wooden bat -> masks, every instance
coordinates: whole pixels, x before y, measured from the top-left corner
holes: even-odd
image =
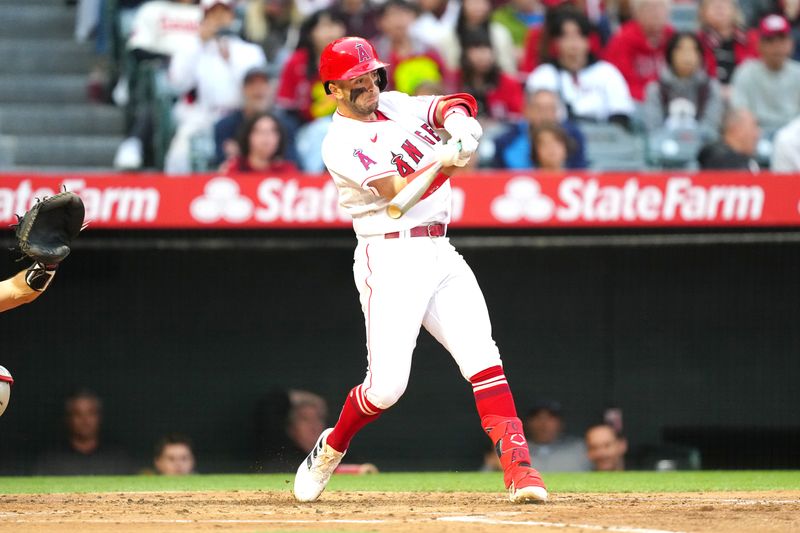
[[[438,160],[417,171],[418,176],[399,191],[392,199],[387,207],[387,213],[390,218],[394,219],[398,219],[403,216],[406,212],[419,202],[420,199],[430,186],[443,167],[442,163]],[[461,146],[458,142],[458,150],[461,151]]]

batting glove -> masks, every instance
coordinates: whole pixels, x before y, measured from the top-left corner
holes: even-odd
[[[470,159],[475,152],[463,150],[462,142],[452,139],[446,143],[437,147],[436,150],[437,157],[444,167],[448,167],[452,166],[459,167],[464,167],[469,163]]]
[[[459,112],[453,112],[446,117],[443,123],[444,128],[450,135],[452,140],[462,142],[462,150],[471,154],[477,150],[478,141],[481,137],[483,132],[480,124],[475,118],[469,117]]]

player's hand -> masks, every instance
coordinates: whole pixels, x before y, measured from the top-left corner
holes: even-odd
[[[463,151],[463,147],[460,146],[458,142],[452,139],[444,144],[436,147],[436,156],[444,168],[451,167],[463,167],[468,163],[471,153],[467,153]]]
[[[463,143],[471,139],[475,141],[474,148],[470,150],[474,152],[477,148],[477,142],[481,137],[483,133],[481,125],[475,118],[469,117],[460,113],[451,113],[444,121],[443,125],[445,130],[450,134],[453,139],[459,140]],[[468,148],[466,145],[464,148]]]

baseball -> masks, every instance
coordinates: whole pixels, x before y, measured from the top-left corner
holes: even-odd
[[[13,384],[13,380],[9,371],[0,365],[0,416],[2,416],[8,405],[10,400],[11,386]]]

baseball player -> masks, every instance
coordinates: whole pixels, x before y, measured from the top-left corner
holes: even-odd
[[[381,92],[387,85],[386,65],[379,60],[372,45],[362,38],[346,37],[332,42],[322,53],[319,70],[325,89],[336,98],[337,110],[322,147],[323,159],[339,191],[341,205],[352,217],[358,243],[354,255],[354,277],[365,319],[368,367],[364,381],[349,392],[336,425],[323,431],[306,460],[298,467],[293,490],[298,501],[311,502],[320,496],[355,434],[396,402],[407,386],[413,350],[422,325],[452,354],[464,378],[471,383],[481,424],[494,445],[504,470],[504,480],[512,502],[539,502],[547,500],[547,491],[538,472],[533,468],[522,427],[494,340],[485,301],[472,271],[445,236],[451,208],[451,190],[448,177],[458,167],[464,167],[477,149],[482,130],[475,117],[478,108],[473,97],[467,94],[413,97],[397,92]],[[404,187],[415,187],[414,180],[436,161],[444,167],[416,204],[397,220],[387,215],[388,203]]]

